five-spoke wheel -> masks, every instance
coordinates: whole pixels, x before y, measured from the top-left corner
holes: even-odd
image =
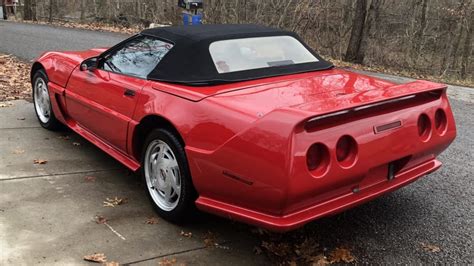
[[[183,145],[172,130],[160,128],[151,131],[146,139],[142,155],[142,173],[147,190],[152,203],[159,214],[166,219],[175,222],[183,222],[185,217],[191,214],[194,209],[194,202],[196,198],[196,193],[193,186]]]

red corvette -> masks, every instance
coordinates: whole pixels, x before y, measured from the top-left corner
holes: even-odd
[[[292,230],[312,220],[342,211],[404,186],[437,169],[442,165],[436,158],[456,137],[455,121],[446,94],[446,86],[426,81],[418,81],[400,85],[335,68],[312,50],[294,33],[253,25],[203,25],[147,29],[109,49],[95,49],[77,52],[47,52],[34,63],[31,73],[35,108],[40,124],[46,129],[55,129],[64,124],[134,171],[140,169],[152,204],[163,218],[176,222],[184,220],[195,208],[277,231]]]

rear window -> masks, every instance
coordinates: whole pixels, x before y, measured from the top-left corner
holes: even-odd
[[[303,44],[293,37],[289,36],[275,36],[271,37],[263,37],[236,39],[219,41],[214,42],[209,46],[210,53],[218,73],[226,73],[272,67],[308,63],[317,62],[319,61],[312,53],[305,48]]]

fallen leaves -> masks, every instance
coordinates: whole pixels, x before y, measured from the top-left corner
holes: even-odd
[[[217,242],[217,238],[215,234],[210,231],[208,231],[204,236],[204,243],[206,247],[212,247],[216,246]]]
[[[325,255],[321,254],[316,256],[311,259],[312,264],[310,265],[315,266],[322,266],[329,265],[330,263]]]
[[[94,219],[97,224],[106,224],[108,221],[106,217],[105,219],[105,217],[101,215],[96,215]]]
[[[151,225],[156,224],[160,223],[159,222],[158,218],[154,217],[149,217],[145,222],[145,224]]]
[[[119,205],[125,204],[127,201],[126,197],[125,199],[117,197],[113,197],[115,198],[106,198],[106,201],[103,202],[104,205],[102,206],[107,207],[115,207]]]
[[[70,136],[68,135],[63,135],[56,137],[59,139],[66,140],[70,140]]]
[[[91,183],[96,181],[96,177],[92,176],[85,176],[84,179],[85,182],[87,182]]]
[[[341,262],[347,263],[351,263],[355,261],[355,257],[352,255],[351,251],[345,248],[336,248],[330,253],[329,258],[329,262],[332,263],[343,263]]]
[[[16,149],[11,153],[18,155],[25,153],[25,150],[21,149]]]
[[[255,228],[251,232],[257,235],[261,242],[259,246],[254,247],[254,254],[265,254],[274,264],[283,265],[312,265],[316,266],[333,264],[348,263],[355,263],[357,259],[347,247],[343,246],[337,246],[330,248],[320,245],[317,238],[312,231],[303,229],[298,230],[290,234],[281,234],[275,233],[262,229]]]
[[[14,106],[14,104],[10,102],[5,102],[7,103],[0,103],[0,108],[4,108]],[[2,99],[0,94],[0,96],[0,102]]]
[[[83,257],[84,260],[92,262],[101,263],[105,263],[107,260],[107,258],[104,253],[95,253],[91,255],[87,255]]]
[[[49,161],[40,159],[36,159],[32,162],[36,165],[43,165],[49,163],[47,162]]]
[[[187,232],[181,231],[180,235],[181,233],[181,237],[182,236],[189,238],[191,238],[193,236],[192,232]]]
[[[129,34],[135,34],[143,30],[144,28],[139,26],[127,27],[122,26],[118,25],[112,25],[103,23],[95,22],[91,22],[86,24],[76,22],[68,21],[55,21],[51,22],[41,21],[31,21],[21,20],[21,22],[26,23],[34,24],[49,25],[60,26],[68,28],[86,29],[87,30],[100,31],[113,32]]]
[[[0,101],[7,101],[21,99],[27,99],[31,98],[31,93],[30,74],[29,72],[31,68],[30,64],[22,61],[11,55],[0,54]],[[9,107],[14,105],[10,103],[0,103],[0,107]]]
[[[177,260],[175,258],[167,259],[169,258],[165,258],[161,259],[158,263],[158,265],[165,266],[171,266],[177,263]]]
[[[441,251],[441,248],[438,246],[431,244],[429,244],[421,243],[423,249],[426,251],[433,253],[437,253]]]

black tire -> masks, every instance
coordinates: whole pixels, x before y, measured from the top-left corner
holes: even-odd
[[[36,102],[35,87],[39,79],[41,79],[45,82],[46,86],[46,88],[49,81],[49,80],[45,72],[41,69],[36,72],[33,77],[32,82],[32,88],[33,92],[32,94],[35,113],[40,124],[43,128],[54,131],[58,130],[62,128],[62,124],[56,119],[53,109],[52,111],[51,100],[48,94],[48,98],[50,102],[49,109],[49,116],[48,121],[42,121],[39,114],[38,113],[38,109],[36,105]],[[49,93],[49,88],[47,88],[47,89]]]
[[[176,136],[171,130],[161,128],[152,130],[148,135],[146,139],[142,150],[141,161],[142,162],[141,173],[145,190],[147,191],[147,195],[155,210],[162,218],[171,222],[179,224],[183,223],[196,213],[195,201],[197,197],[197,194],[192,182],[192,178],[190,172],[184,148]],[[145,168],[148,166],[144,165],[146,161],[147,151],[152,143],[158,140],[164,142],[170,147],[177,161],[179,167],[181,192],[176,205],[172,210],[165,210],[161,208],[153,198],[151,194],[152,193],[148,187]]]

